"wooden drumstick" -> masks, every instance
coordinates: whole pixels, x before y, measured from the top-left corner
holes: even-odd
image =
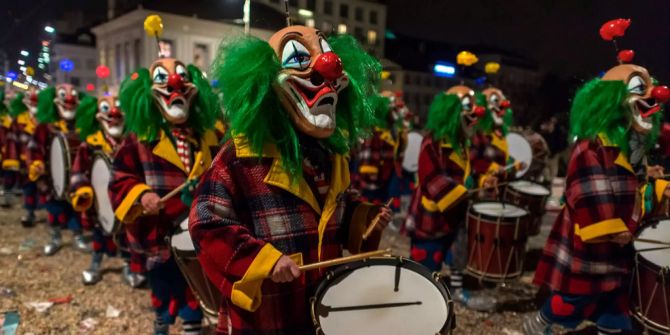
[[[391,254],[391,248],[367,252],[357,254],[314,263],[300,266],[299,268],[302,272],[334,266],[361,260],[368,258],[377,256],[381,256]]]
[[[635,241],[646,243],[655,244],[661,245],[670,246],[670,242],[666,242],[650,239],[640,238],[636,238]]]
[[[381,218],[381,213],[380,211],[375,217],[362,236],[363,240],[367,240],[367,239],[370,235],[380,220]],[[392,198],[387,201],[387,203],[383,206],[388,208],[391,204],[393,200]]]
[[[472,194],[480,191],[489,189],[493,188],[497,188],[497,187],[506,185],[510,183],[511,182],[500,182],[502,183],[498,183],[494,186],[486,186],[478,188],[468,190],[468,194]]]

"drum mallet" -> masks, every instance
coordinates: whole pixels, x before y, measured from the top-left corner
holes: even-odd
[[[380,213],[375,216],[375,217],[362,236],[363,240],[367,240],[367,239],[373,231],[376,226],[380,220],[381,218],[381,213]],[[393,198],[392,198],[388,200],[384,206],[384,207],[388,208],[391,204],[393,200]]]
[[[391,254],[391,248],[361,253],[353,255],[347,256],[305,265],[299,266],[300,271],[302,272],[334,266],[352,262],[362,260],[367,258],[386,255]]]

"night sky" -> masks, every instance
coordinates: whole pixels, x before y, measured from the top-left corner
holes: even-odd
[[[485,0],[451,1],[445,0],[388,0],[388,29],[407,35],[459,44],[481,44],[494,46],[527,56],[540,64],[541,70],[567,78],[582,80],[591,78],[616,63],[612,44],[601,40],[598,34],[599,26],[607,20],[620,17],[631,18],[633,22],[626,36],[620,42],[621,47],[634,49],[636,53],[636,63],[647,67],[661,82],[670,83],[670,1],[664,0],[553,0],[507,0],[503,1]],[[33,45],[36,49],[42,26],[70,8],[83,8],[94,17],[104,18],[106,0],[2,0],[0,4],[0,49],[7,49],[11,56],[22,47]],[[240,0],[217,0],[231,3]]]

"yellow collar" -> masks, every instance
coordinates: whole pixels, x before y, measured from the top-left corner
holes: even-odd
[[[3,117],[2,115],[2,127],[9,129],[11,126],[12,122],[12,118],[8,115],[4,115]]]
[[[112,147],[105,137],[102,131],[99,131],[95,133],[90,135],[86,138],[86,142],[90,145],[95,147],[99,147],[108,155],[109,155],[113,152],[113,148]]]
[[[31,135],[33,134],[37,125],[36,121],[32,117],[28,111],[25,111],[17,116],[17,123],[23,125],[24,127],[23,131]]]
[[[53,125],[58,128],[59,128],[61,132],[66,133],[70,132],[69,131],[68,125],[66,121],[61,119],[62,120],[56,121]]]
[[[463,150],[464,155],[460,155],[453,149],[450,155],[449,154],[449,159],[460,167],[464,171],[464,175],[463,179],[465,180],[470,174],[471,167],[469,157],[469,150]],[[451,144],[445,140],[440,141],[440,148],[452,148]]]
[[[204,170],[211,165],[212,158],[209,148],[211,146],[216,145],[216,142],[212,142],[212,138],[216,139],[216,136],[207,131],[199,141],[199,147],[200,151],[195,152],[194,157],[195,157],[194,166],[189,175],[189,179],[197,178]],[[170,139],[165,133],[164,131],[161,131],[159,140],[152,151],[153,154],[164,159],[177,167],[186,173],[186,169],[178,155],[175,147]]]
[[[635,173],[633,168],[629,162],[628,159],[619,148],[619,153],[617,157],[614,162],[616,164],[634,174]],[[611,142],[605,134],[601,133],[602,134],[598,134],[598,139],[602,142],[603,146],[607,147],[620,148],[615,143]]]
[[[275,145],[268,143],[264,147],[260,157],[273,158],[273,162],[269,172],[264,179],[265,183],[282,189],[290,193],[309,204],[315,212],[321,215],[318,228],[319,236],[319,242],[318,255],[320,260],[322,241],[326,226],[336,209],[338,196],[348,188],[350,182],[348,162],[344,155],[335,154],[333,158],[331,180],[329,188],[323,208],[321,208],[309,185],[301,174],[297,182],[292,182],[289,174],[283,166],[281,157]],[[241,158],[258,157],[252,151],[246,138],[242,136],[237,136],[233,138],[237,157]]]

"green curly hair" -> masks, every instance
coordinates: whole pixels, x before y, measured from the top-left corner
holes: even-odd
[[[597,78],[588,82],[577,91],[573,101],[570,113],[570,133],[572,138],[595,140],[600,133],[605,135],[607,139],[618,146],[624,153],[629,154],[629,133],[632,120],[630,111],[625,101],[629,93],[624,81],[608,81]],[[654,113],[652,117],[653,129],[646,138],[646,148],[651,148],[659,137],[662,113]]]
[[[387,97],[381,95],[377,95],[371,98],[371,102],[375,115],[374,126],[384,129],[389,129],[389,116],[391,108],[390,107],[390,99]]]
[[[5,96],[5,92],[4,90],[0,90],[0,116],[3,116],[8,114],[9,112],[9,110],[7,106],[4,102]]]
[[[43,90],[38,93],[38,101],[36,119],[41,123],[52,123],[58,121],[59,117],[56,105],[54,101],[56,94],[56,88],[52,86]]]
[[[140,68],[122,82],[119,93],[121,107],[125,113],[125,133],[135,133],[140,140],[151,141],[158,139],[160,129],[166,131],[170,125],[163,117],[155,102],[152,93],[152,81],[148,69]],[[197,67],[193,65],[187,65],[187,71],[190,79],[197,89],[197,94],[191,103],[187,123],[188,127],[194,131],[197,137],[201,136],[209,129],[213,127],[220,112],[220,104],[217,96],[213,91],[208,81]]]
[[[228,136],[243,134],[249,142],[252,151],[260,157],[264,143],[274,143],[282,158],[283,165],[292,178],[302,174],[302,154],[299,144],[298,134],[287,112],[281,104],[275,88],[282,67],[273,49],[267,42],[254,37],[242,37],[221,45],[216,59],[212,67],[214,75],[222,89],[224,108],[231,131]],[[381,69],[380,63],[373,57],[367,54],[353,37],[345,34],[328,39],[332,50],[341,58],[344,70],[349,79],[349,85],[339,93],[337,108],[336,131],[322,143],[332,152],[346,154],[362,138],[368,134],[375,121],[376,89]]]
[[[98,111],[98,98],[88,95],[79,101],[80,102],[76,112],[75,126],[82,141],[85,141],[88,136],[96,133],[101,129],[100,125],[96,118],[96,115]]]
[[[10,103],[9,108],[9,115],[14,118],[21,114],[22,113],[28,110],[28,108],[23,101],[24,95],[23,93],[17,93]]]
[[[444,140],[448,141],[457,153],[461,154],[465,137],[462,130],[461,119],[462,109],[463,109],[460,98],[455,94],[446,94],[442,92],[436,95],[429,108],[427,121],[425,127],[433,136],[434,140]]]

